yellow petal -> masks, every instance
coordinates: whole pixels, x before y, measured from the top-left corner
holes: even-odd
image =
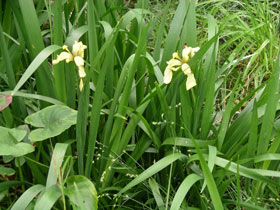
[[[177,67],[180,66],[181,66],[182,62],[179,60],[175,59],[171,58],[173,59],[170,59],[167,63],[170,69],[171,69],[171,68],[173,69],[171,70],[176,69],[177,70],[176,66]],[[176,68],[173,68],[172,67],[174,67]]]
[[[78,66],[79,77],[82,78],[83,78],[87,75],[86,74],[84,70],[84,66]]]
[[[187,63],[184,63],[181,68],[185,75],[191,74],[192,73],[190,67]]]
[[[78,56],[78,54],[80,47],[80,45],[76,40],[72,47],[72,52],[74,56]]]
[[[83,80],[81,78],[80,81],[79,88],[81,92],[83,89]]]
[[[69,50],[67,45],[63,45],[62,48],[62,49],[67,51],[68,53],[72,55],[70,51],[71,50]]]
[[[182,52],[183,61],[186,62],[190,61],[189,60],[189,55],[191,52],[192,48],[190,47],[185,46]]]
[[[197,48],[193,48],[194,53],[195,52],[198,52],[200,49],[200,47],[195,47]]]
[[[172,76],[172,70],[169,70],[171,69],[167,66],[164,72],[164,82],[165,84],[169,84],[171,82]]]
[[[52,61],[53,66],[54,65],[59,63],[60,62],[56,59]]]
[[[80,66],[84,66],[84,59],[83,58],[79,56],[75,56],[74,59],[75,64],[79,67]]]
[[[180,60],[180,58],[177,52],[175,52],[172,54],[172,58],[175,59],[175,58],[179,60]]]
[[[195,86],[196,86],[196,81],[194,76],[195,75],[191,73],[191,74],[186,75],[189,77],[187,77],[186,86],[187,91],[188,90]]]
[[[83,58],[84,56],[84,51],[87,47],[85,44],[84,46],[82,42],[79,42],[75,41],[74,45],[73,43],[72,51],[74,56],[79,56]]]
[[[176,67],[169,67],[169,69],[173,71],[178,71],[176,70],[180,69],[180,66]]]
[[[198,47],[194,48],[192,48],[191,51],[190,56],[193,57],[197,51],[199,51],[200,48]]]
[[[67,63],[70,63],[68,62],[73,61],[73,57],[72,54],[71,54],[67,52],[64,52],[60,53],[58,56],[57,54],[57,59],[53,60],[52,62],[54,65],[60,62],[61,61],[66,60]]]

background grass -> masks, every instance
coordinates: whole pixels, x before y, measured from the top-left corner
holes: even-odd
[[[14,96],[12,104],[0,113],[0,127],[18,129],[9,131],[14,145],[25,143],[34,147],[34,151],[23,155],[0,153],[0,200],[2,209],[101,209],[275,209],[279,209],[279,143],[279,57],[279,3],[275,1],[200,1],[190,0],[170,1],[148,0],[128,1],[96,0],[66,1],[15,0],[0,2],[0,93]],[[27,125],[26,117],[34,114],[55,125],[54,116],[40,114],[52,104],[67,106],[77,112],[74,125],[60,133],[40,141],[29,141],[35,126]],[[163,72],[173,52],[181,53],[184,45],[201,48],[189,62],[198,85],[187,92],[185,86],[186,78],[182,72],[174,72],[172,82],[168,85],[163,84]],[[51,62],[61,51],[61,45],[66,44],[70,49],[77,39],[88,45],[85,54],[85,70],[87,74],[83,91],[78,90],[79,78],[74,63],[62,63],[53,66]],[[7,145],[7,139],[0,138],[0,146]],[[23,132],[27,133],[20,139],[15,133]]]

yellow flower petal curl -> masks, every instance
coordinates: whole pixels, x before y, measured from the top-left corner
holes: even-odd
[[[176,59],[173,59],[172,57],[172,59],[167,62],[167,63],[169,67],[170,68],[174,68],[171,70],[175,71],[179,68],[175,68],[181,66],[181,61]]]
[[[177,52],[174,52],[172,55],[173,60],[174,59],[176,59],[180,60],[180,58]]]
[[[193,73],[191,73],[187,75],[186,88],[188,90],[195,86],[196,86],[196,81]]]
[[[71,54],[67,52],[61,52],[58,56],[57,54],[57,59],[53,60],[52,63],[53,64],[55,65],[56,64],[60,62],[61,61],[66,60],[67,64],[68,63],[73,60],[73,58],[72,54]]]
[[[164,82],[165,84],[169,84],[171,82],[172,78],[172,70],[167,66],[164,72]]]

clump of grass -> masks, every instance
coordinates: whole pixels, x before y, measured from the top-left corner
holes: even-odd
[[[0,107],[5,107],[0,114],[0,156],[0,200],[2,208],[19,209],[173,209],[266,209],[279,207],[279,154],[279,77],[280,71],[278,49],[274,47],[278,42],[274,27],[278,24],[274,10],[277,5],[269,1],[244,2],[204,1],[198,3],[194,0],[173,2],[153,1],[51,1],[20,0],[0,2],[0,9],[4,14],[0,19],[1,66],[0,79],[1,94],[12,98],[12,103],[1,100]],[[87,48],[83,47],[84,52],[75,53],[76,49],[69,49],[73,58],[80,55],[85,63],[53,62],[62,51],[63,44],[75,48],[74,41],[81,41]],[[194,55],[182,61],[186,55],[181,53],[183,49],[196,49]],[[169,60],[168,68],[172,73],[172,80],[167,84],[164,73]],[[186,83],[192,75],[196,84],[186,90]],[[172,58],[180,59],[180,65],[170,65]],[[78,86],[82,77],[83,87]],[[176,67],[182,68],[183,72],[177,71]]]

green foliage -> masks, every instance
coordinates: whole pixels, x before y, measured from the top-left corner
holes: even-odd
[[[69,198],[72,204],[72,205],[77,207],[77,209],[85,209],[89,210],[94,209],[94,210],[98,208],[97,205],[97,193],[95,187],[92,182],[85,177],[80,175],[76,175],[74,176],[68,177],[66,181],[67,187],[65,191],[66,194]]]
[[[1,146],[0,151],[0,155],[4,156],[5,155],[6,156],[10,155],[16,157],[22,156],[26,154],[30,153],[34,151],[34,147],[29,143],[22,142],[26,134],[26,132],[25,130],[15,129],[11,129],[3,127],[0,127],[0,142]]]
[[[73,125],[76,124],[77,112],[73,110],[66,106],[54,105],[52,105],[33,114],[28,116],[25,120],[25,123],[32,125],[34,127],[39,127],[39,128],[31,131],[28,137],[32,142],[40,141],[53,137],[57,136]]]
[[[5,176],[11,176],[15,174],[15,170],[11,168],[3,167],[5,166],[0,165],[0,175]]]
[[[173,1],[147,0],[129,1],[111,0],[99,1],[95,0],[67,1],[14,0],[0,2],[0,187],[1,207],[14,210],[21,209],[173,209],[279,209],[279,154],[280,149],[279,92],[279,39],[277,35],[279,3],[271,1],[203,1],[187,0]],[[175,57],[175,51],[181,59],[185,46],[201,48],[186,62],[196,81],[196,86],[186,91],[187,73],[171,69],[173,77],[169,84],[164,84],[166,62]],[[83,89],[79,88],[80,66],[72,62],[52,63],[66,46],[70,49],[76,41],[80,41],[88,47],[84,52],[84,68],[86,75],[83,79]]]

